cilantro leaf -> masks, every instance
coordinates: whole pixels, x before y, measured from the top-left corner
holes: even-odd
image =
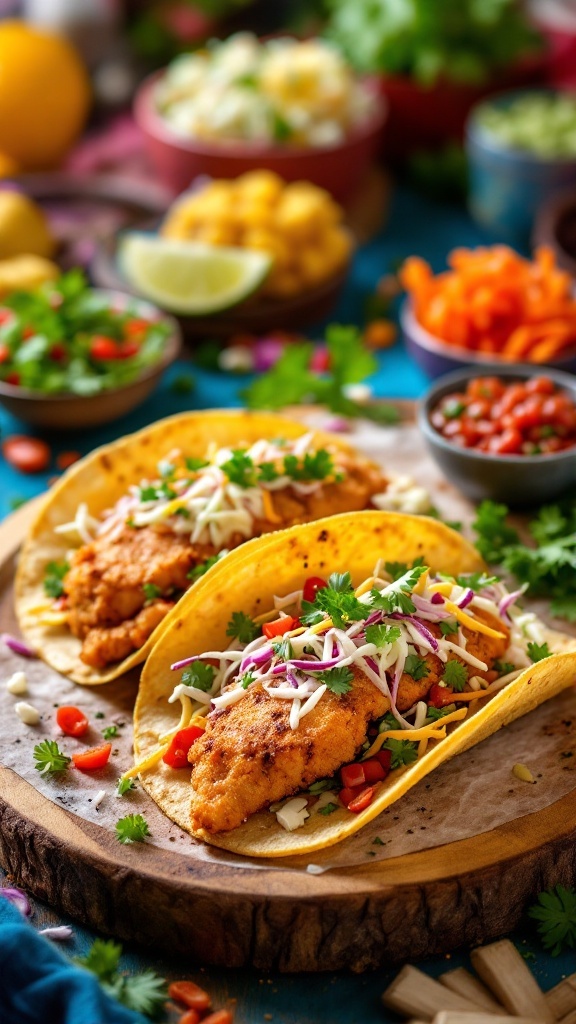
[[[547,641],[540,645],[535,642],[529,642],[527,645],[527,653],[531,660],[535,663],[551,656],[552,652],[550,651]]]
[[[201,469],[209,465],[208,461],[202,458],[186,457],[185,460],[185,465],[187,469],[191,472],[197,472]]]
[[[443,637],[450,635],[458,633],[459,626],[457,621],[442,620],[439,624],[440,630]]]
[[[157,496],[157,490],[156,486],[152,485],[147,485],[139,487],[139,499],[143,502],[147,502],[156,500]]]
[[[325,449],[320,449],[314,453],[306,453],[303,462],[300,479],[305,480],[322,480],[331,475],[334,471],[334,463],[332,455]]]
[[[456,710],[456,705],[452,704],[441,708],[437,708],[429,704],[426,717],[426,721],[436,721],[442,718]]]
[[[416,681],[418,681],[429,674],[429,669],[426,660],[420,657],[414,653],[415,654],[409,654],[405,662],[404,671]]]
[[[351,576],[349,572],[341,573],[333,572],[328,579],[328,587],[332,590],[341,593],[353,590]]]
[[[136,842],[143,842],[145,838],[151,835],[148,824],[145,819],[141,814],[132,814],[118,820],[115,826],[115,832],[117,840],[124,844],[128,844]]]
[[[294,651],[291,643],[288,638],[281,639],[272,641],[272,646],[275,656],[281,661],[288,661],[294,657]]]
[[[102,731],[102,735],[105,741],[115,738],[118,734],[118,726],[114,724],[104,728]]]
[[[302,600],[301,605],[301,610],[300,621],[305,625],[314,625],[323,620],[324,616],[323,612],[316,607],[315,603]]]
[[[96,939],[85,956],[76,958],[76,963],[95,974],[103,988],[107,993],[128,1008],[147,1016],[155,1015],[162,1006],[167,996],[166,981],[150,969],[137,975],[120,974],[120,960],[122,953],[122,946],[112,940]]]
[[[122,946],[112,940],[95,939],[86,956],[76,958],[76,962],[96,975],[101,982],[110,982],[119,969],[122,952]]]
[[[499,676],[503,676],[515,671],[516,667],[513,663],[498,660],[494,662],[493,669],[497,671]]]
[[[323,792],[336,790],[338,786],[336,779],[323,779],[315,782],[310,785],[308,792],[313,795],[318,795]]]
[[[411,568],[386,588],[384,594],[376,588],[371,589],[370,605],[374,608],[381,609],[388,615],[398,611],[404,614],[412,614],[417,609],[409,596],[423,573],[427,571],[425,566],[419,565]]]
[[[162,593],[162,589],[158,586],[152,583],[143,583],[143,589],[146,600],[146,603],[153,602],[156,598],[160,597]]]
[[[247,671],[242,676],[240,679],[240,683],[243,689],[245,690],[255,681],[256,677],[254,673]]]
[[[386,571],[391,577],[393,581],[395,581],[406,575],[411,568],[422,566],[424,562],[423,557],[418,557],[412,564],[396,561],[384,561],[384,567]]]
[[[468,680],[468,673],[464,665],[456,660],[449,660],[445,666],[444,672],[441,678],[443,682],[454,691],[458,692],[462,692]]]
[[[353,621],[358,621],[368,617],[368,611],[367,606],[359,601],[355,596],[350,573],[332,573],[329,578],[327,586],[317,590],[313,605],[316,609],[326,612],[336,627],[345,628]],[[311,625],[307,602],[302,603],[307,606],[304,611],[306,618],[301,620]]]
[[[417,760],[417,743],[406,740],[401,740],[390,738],[383,743],[383,748],[390,750],[392,754],[391,765],[391,769],[407,766]]]
[[[198,579],[206,573],[214,565],[219,561],[220,554],[215,554],[217,555],[210,556],[203,562],[191,568],[187,574],[187,579],[194,581]]]
[[[264,462],[259,464],[258,469],[258,476],[260,481],[265,482],[272,482],[278,478],[279,474],[274,463],[272,462]]]
[[[318,813],[326,816],[332,813],[338,809],[338,805],[332,802],[329,802],[319,809]]]
[[[231,458],[225,462],[220,464],[220,469],[228,476],[229,480],[242,488],[248,488],[254,486],[256,482],[256,470],[252,459],[249,457],[244,449],[233,450]]]
[[[226,635],[230,637],[237,638],[241,643],[248,644],[260,634],[261,628],[245,612],[233,612],[226,631]]]
[[[194,687],[204,692],[209,692],[213,685],[215,670],[213,666],[199,660],[193,662],[182,671],[181,682],[185,685]]]
[[[120,797],[125,795],[126,793],[136,789],[135,781],[131,778],[122,777],[118,779],[117,786],[117,795]]]
[[[67,561],[51,561],[46,566],[43,584],[45,593],[50,597],[54,598],[58,598],[65,595],[64,578],[71,568]]]
[[[528,915],[539,922],[538,929],[544,948],[549,950],[553,956],[559,955],[566,946],[572,949],[576,946],[576,890],[559,885],[553,889],[539,893],[538,902],[529,908]]]
[[[354,677],[354,674],[348,666],[341,666],[318,673],[315,673],[317,679],[326,685],[330,691],[337,695],[343,695],[350,691]]]
[[[384,624],[369,625],[365,631],[367,643],[373,643],[378,647],[383,647],[396,641],[401,637],[401,631],[399,627],[393,626],[391,627]]]
[[[399,728],[399,722],[391,712],[387,712],[380,720],[378,726],[378,732],[380,733],[394,729]]]
[[[519,540],[517,531],[507,524],[508,509],[505,505],[499,504],[489,500],[485,500],[478,506],[476,518],[472,525],[478,535],[475,545],[483,557],[490,563],[499,563],[506,548],[511,545],[517,544]]]
[[[55,740],[43,740],[33,748],[33,756],[36,763],[34,766],[42,775],[48,775],[55,774],[68,768],[72,758],[63,753]]]
[[[497,582],[499,578],[496,576],[489,576],[482,572],[477,572],[473,573],[459,575],[455,577],[455,582],[460,586],[469,588],[477,592],[490,585]]]

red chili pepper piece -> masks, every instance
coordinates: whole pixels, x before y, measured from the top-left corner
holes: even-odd
[[[323,589],[327,587],[327,583],[323,578],[317,577],[309,577],[305,582],[303,589],[303,600],[312,603],[316,596],[318,590]]]
[[[390,770],[391,766],[392,755],[392,751],[388,749],[382,749],[373,756],[377,759],[384,769]]]
[[[190,748],[196,739],[204,733],[204,730],[197,726],[192,725],[178,731],[172,739],[169,747],[163,756],[162,760],[173,769],[181,769],[188,766],[188,753]]]
[[[363,764],[355,763],[343,766],[340,770],[340,777],[344,788],[353,788],[359,786],[364,785],[367,780],[366,778]]]
[[[446,686],[441,686],[436,683],[432,685],[427,698],[428,704],[436,708],[441,708],[454,702],[454,697],[453,690]]]
[[[85,734],[89,725],[88,719],[84,713],[78,708],[74,706],[61,706],[57,711],[56,716],[56,720],[59,727],[64,734],[76,737],[79,737]]]
[[[198,1010],[194,1009],[188,1009],[182,1016],[178,1018],[177,1024],[200,1024],[201,1019],[201,1014]]]
[[[211,1008],[211,997],[207,992],[195,983],[191,981],[184,980],[174,982],[169,985],[168,992],[169,996],[176,1001],[182,1003],[191,1009],[197,1010],[201,1012]]]
[[[64,451],[57,455],[56,460],[57,467],[61,470],[67,469],[81,458],[81,453],[76,451]]]
[[[233,1024],[233,1014],[230,1010],[222,1009],[210,1014],[204,1018],[202,1024]]]
[[[113,338],[102,335],[95,335],[92,339],[90,345],[90,354],[95,360],[108,361],[115,360],[121,357],[119,355],[120,346]]]
[[[125,337],[140,337],[146,334],[151,325],[149,321],[142,319],[134,318],[127,321],[124,325],[123,329]]]
[[[265,636],[270,639],[283,635],[299,626],[299,620],[290,616],[280,618],[269,623],[265,623],[262,628]]]
[[[344,806],[348,807],[351,801],[357,797],[361,791],[361,787],[352,788],[346,787],[340,791],[338,795],[340,800],[344,805]]]
[[[354,798],[348,805],[348,810],[354,813],[359,813],[368,807],[374,797],[375,787],[370,787],[361,791],[359,795]]]
[[[112,746],[110,742],[97,747],[91,748],[85,751],[76,753],[72,755],[73,762],[76,768],[86,771],[90,771],[100,769],[106,765],[110,757]]]
[[[387,771],[376,758],[367,760],[362,763],[366,782],[371,783],[385,780]]]

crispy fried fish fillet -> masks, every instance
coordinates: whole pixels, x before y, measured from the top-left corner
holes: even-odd
[[[230,830],[238,826],[251,815],[271,803],[309,786],[314,780],[331,775],[343,764],[353,759],[365,739],[368,723],[386,712],[390,702],[356,666],[352,666],[354,680],[348,693],[340,696],[327,691],[313,710],[292,730],[289,725],[290,701],[272,697],[259,685],[249,689],[244,699],[209,718],[206,731],[189,752],[193,756],[191,821],[194,829],[202,828],[211,833]]]

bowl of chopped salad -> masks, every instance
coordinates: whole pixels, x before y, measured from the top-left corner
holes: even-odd
[[[152,392],[165,368],[177,358],[181,344],[181,334],[177,322],[148,303],[124,293],[91,288],[80,271],[73,270],[33,291],[14,292],[0,304],[0,403],[19,419],[37,426],[62,430],[89,427],[112,421],[132,410]]]
[[[379,145],[387,113],[386,101],[379,94],[375,81],[357,76],[333,44],[317,39],[274,38],[262,41],[250,33],[238,33],[223,41],[211,41],[204,50],[180,56],[165,69],[145,80],[135,98],[134,112],[152,162],[161,180],[180,193],[199,175],[228,179],[254,169],[271,169],[286,181],[307,180],[329,191],[340,200],[353,195]]]

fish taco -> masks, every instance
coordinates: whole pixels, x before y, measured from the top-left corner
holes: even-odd
[[[73,466],[49,492],[22,548],[16,582],[16,609],[24,637],[50,665],[82,684],[108,682],[144,659],[167,614],[184,592],[225,553],[253,537],[334,513],[382,507],[389,484],[381,468],[332,435],[314,431],[281,416],[234,411],[211,411],[174,416],[100,449]]]
[[[165,813],[197,838],[239,854],[265,858],[310,853],[346,838],[389,806],[441,762],[470,747],[576,681],[576,640],[549,629],[519,605],[520,591],[509,593],[501,580],[490,574],[476,550],[459,534],[433,518],[375,511],[340,515],[250,542],[207,575],[174,609],[143,670],[135,714],[136,764],[126,775],[141,775],[142,784]]]

